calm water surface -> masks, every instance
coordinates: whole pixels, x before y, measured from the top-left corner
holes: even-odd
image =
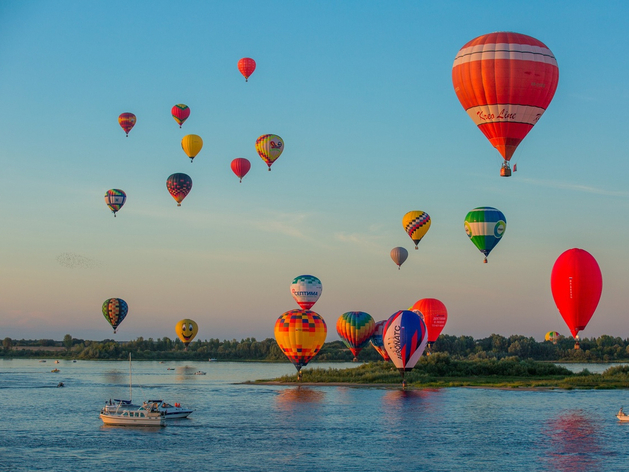
[[[264,386],[243,385],[238,382],[295,373],[289,363],[157,362],[133,362],[133,398],[136,403],[151,397],[181,403],[196,410],[189,419],[171,420],[165,428],[150,429],[103,426],[97,414],[107,399],[129,397],[129,362],[77,361],[41,362],[34,360],[0,360],[0,470],[21,471],[219,471],[438,471],[473,470],[496,471],[617,471],[629,469],[629,424],[620,424],[614,416],[621,404],[629,407],[629,391],[524,391],[461,388],[405,391],[387,388]],[[193,375],[198,369],[207,372],[206,376]],[[337,367],[349,367],[355,364],[333,364]],[[61,380],[67,387],[55,388]],[[57,366],[59,373],[49,372]]]

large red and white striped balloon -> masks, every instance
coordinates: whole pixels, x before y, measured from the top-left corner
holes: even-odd
[[[510,32],[495,32],[478,37],[465,44],[455,57],[452,72],[453,85],[459,101],[472,119],[506,161],[510,160],[517,147],[544,113],[551,101],[557,88],[559,73],[556,59],[548,47],[540,41],[527,35]]]

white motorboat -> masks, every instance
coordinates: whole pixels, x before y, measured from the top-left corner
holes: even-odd
[[[165,415],[152,407],[147,408],[141,407],[137,409],[124,409],[118,408],[112,411],[107,408],[103,408],[100,413],[100,417],[105,425],[124,426],[165,426]]]
[[[194,411],[183,407],[179,403],[175,403],[174,405],[167,403],[162,400],[149,400],[143,404],[145,408],[149,406],[155,406],[160,412],[164,413],[166,419],[187,418]]]
[[[626,415],[624,412],[622,406],[616,416],[619,420],[624,422],[629,421],[629,415]]]
[[[195,375],[206,375],[206,372],[200,371],[198,371],[193,374]]]

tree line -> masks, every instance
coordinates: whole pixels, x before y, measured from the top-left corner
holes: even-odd
[[[135,359],[158,360],[205,360],[212,359],[228,361],[282,361],[286,358],[274,339],[268,338],[261,341],[252,338],[225,340],[214,339],[193,341],[187,348],[178,338],[172,340],[166,337],[156,339],[140,337],[131,341],[122,342],[111,339],[96,341],[77,339],[67,333],[62,341],[48,339],[32,340],[4,338],[0,354],[4,357],[40,357],[78,359],[125,359],[130,352]],[[546,341],[540,342],[531,337],[516,335],[505,337],[494,333],[487,338],[475,339],[470,336],[442,335],[432,346],[431,352],[447,354],[455,359],[467,360],[482,359],[502,359],[508,357],[516,357],[541,361],[592,362],[629,361],[629,339],[604,335],[597,338],[584,338],[580,340],[580,349],[575,349],[574,338],[562,337],[555,343]],[[352,361],[353,355],[341,340],[325,343],[313,361]],[[358,359],[362,361],[377,361],[383,359],[369,343],[359,354]]]

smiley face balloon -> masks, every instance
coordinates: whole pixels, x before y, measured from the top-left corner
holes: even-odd
[[[190,319],[183,319],[177,323],[175,328],[178,336],[185,346],[186,350],[188,345],[195,337],[198,331],[198,326],[196,322]]]

